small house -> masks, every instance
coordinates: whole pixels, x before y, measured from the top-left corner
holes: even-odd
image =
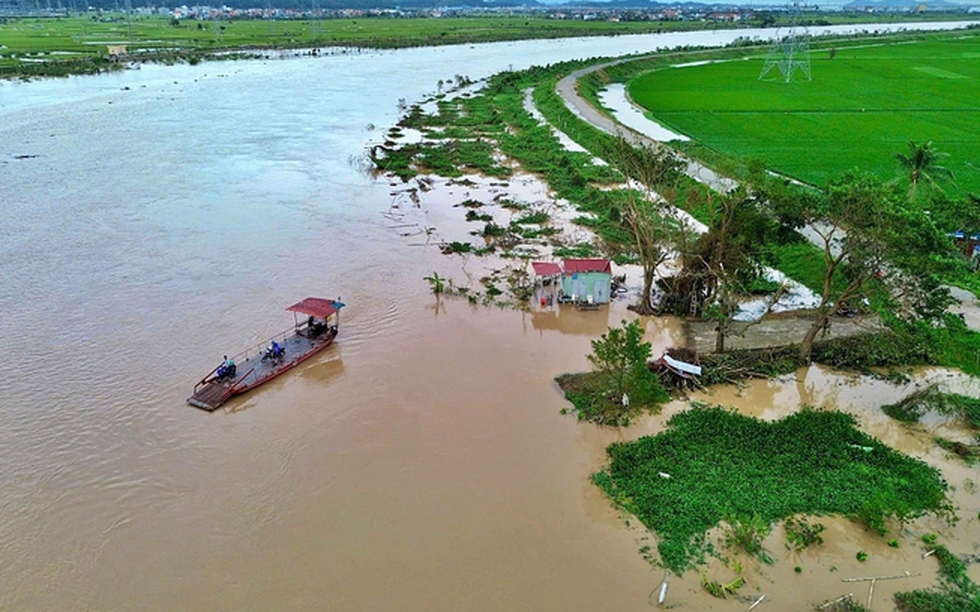
[[[598,304],[604,304],[610,302],[612,273],[610,259],[565,259],[563,263],[562,290],[565,295],[572,297],[573,301],[588,302]]]
[[[550,283],[562,277],[563,271],[560,264],[552,262],[532,262],[532,267],[536,276],[543,279],[546,283]]]
[[[560,264],[553,262],[531,262],[535,275],[546,285],[555,282],[559,287],[558,302],[567,301],[581,303],[602,304],[610,302],[611,290],[611,262],[606,259],[566,259]]]

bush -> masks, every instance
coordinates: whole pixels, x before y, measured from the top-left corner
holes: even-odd
[[[628,425],[630,418],[643,410],[655,410],[670,398],[656,375],[650,371],[647,365],[651,351],[651,344],[642,341],[642,330],[636,322],[624,323],[622,328],[613,328],[592,343],[592,352],[587,356],[594,369],[591,373],[567,374],[558,377],[556,381],[572,404],[579,419],[602,425]]]

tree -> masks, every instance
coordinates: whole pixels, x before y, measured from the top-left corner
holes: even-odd
[[[649,315],[655,312],[651,299],[656,270],[671,253],[676,237],[682,226],[666,196],[672,196],[676,190],[675,185],[682,168],[682,162],[662,148],[656,149],[646,145],[635,147],[622,136],[615,138],[613,150],[608,155],[627,180],[627,184],[621,217],[625,229],[632,240],[631,250],[643,268],[643,287],[639,300],[634,309],[638,314]]]
[[[709,198],[710,220],[708,231],[698,237],[692,248],[682,255],[682,269],[677,282],[678,288],[691,292],[685,300],[694,310],[693,314],[717,321],[715,352],[724,352],[726,336],[731,332],[735,314],[738,309],[740,297],[748,292],[748,287],[761,271],[756,257],[768,231],[769,221],[764,217],[755,198],[744,189],[740,188],[721,196]]]
[[[948,154],[940,152],[933,147],[932,142],[919,143],[908,141],[908,153],[896,153],[895,157],[899,162],[903,170],[908,176],[910,185],[908,195],[909,202],[915,202],[919,184],[924,183],[930,186],[941,190],[938,184],[937,180],[953,180],[953,174],[951,170],[939,164],[940,160],[948,156]]]
[[[811,196],[803,194],[795,201],[795,211],[789,201],[783,199],[781,212],[795,218],[820,240],[824,266],[820,300],[813,322],[801,342],[799,353],[801,360],[809,363],[815,338],[836,311],[862,297],[872,284],[881,283],[883,297],[895,312],[908,318],[938,315],[948,304],[948,294],[938,283],[936,274],[951,265],[951,245],[935,227],[925,212],[904,207],[895,193],[871,175],[848,173],[830,183],[823,194]]]
[[[599,378],[608,398],[617,403],[622,401],[623,407],[628,409],[630,404],[641,405],[655,404],[665,398],[665,394],[656,376],[651,373],[647,365],[651,354],[651,344],[643,341],[643,331],[636,320],[628,323],[624,320],[621,328],[612,328],[598,339],[591,342],[592,351],[587,357]]]
[[[980,196],[973,194],[968,194],[964,197],[951,197],[947,194],[941,192],[932,194],[928,203],[925,207],[928,215],[939,230],[949,233],[962,230],[970,234],[980,233]]]

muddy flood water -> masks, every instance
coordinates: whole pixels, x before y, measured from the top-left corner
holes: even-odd
[[[681,401],[625,430],[601,430],[559,413],[566,405],[552,380],[559,373],[586,369],[589,341],[631,315],[620,300],[599,311],[520,312],[434,298],[423,276],[461,274],[461,262],[392,226],[388,213],[396,186],[363,172],[363,150],[398,119],[397,99],[418,100],[457,74],[479,79],[500,70],[576,57],[609,56],[679,44],[720,44],[748,32],[735,32],[498,44],[142,69],[95,77],[0,85],[0,334],[5,352],[0,399],[0,610],[644,610],[664,575],[637,553],[650,536],[620,516],[589,481],[610,442],[660,431],[669,415],[690,405]],[[847,592],[867,593],[840,578],[908,572],[918,576],[877,585],[874,610],[888,609],[888,591],[928,585],[935,575],[934,559],[921,559],[914,535],[931,529],[952,539],[958,552],[973,552],[977,531],[976,476],[929,443],[930,429],[958,427],[941,421],[910,429],[895,425],[876,408],[910,390],[814,368],[780,380],[715,390],[704,398],[771,420],[807,403],[851,410],[872,434],[943,469],[964,518],[954,527],[927,521],[911,525],[897,550],[846,520],[828,520],[827,544],[801,561],[785,555],[777,533],[767,545],[779,560],[772,568],[746,565],[747,595],[768,595],[758,610],[799,610]],[[298,369],[210,414],[184,405],[194,383],[228,354],[267,339],[294,321],[284,307],[311,294],[345,301],[338,343]],[[670,582],[667,604],[688,610],[743,610],[745,602],[715,600],[702,592],[696,571]],[[643,321],[655,352],[682,341],[683,331],[671,318]],[[459,209],[433,208],[429,222],[451,224]],[[857,549],[870,553],[864,565],[853,560]],[[916,380],[952,375],[924,370]],[[707,568],[723,579],[725,566]]]

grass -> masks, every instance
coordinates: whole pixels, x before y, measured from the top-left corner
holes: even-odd
[[[795,517],[786,520],[784,527],[787,540],[787,548],[799,552],[808,548],[813,545],[822,545],[824,541],[820,534],[826,530],[825,525],[818,523],[811,524],[806,517]]]
[[[692,137],[706,147],[728,156],[761,160],[769,168],[812,184],[823,185],[830,178],[854,167],[871,171],[884,180],[894,179],[900,173],[893,154],[906,151],[907,141],[932,141],[937,149],[950,155],[943,163],[954,172],[956,183],[946,188],[952,193],[980,192],[980,171],[973,164],[980,155],[980,63],[980,34],[962,32],[952,35],[931,36],[913,40],[905,36],[871,45],[838,48],[832,60],[828,51],[812,52],[812,81],[774,82],[758,80],[765,57],[765,51],[752,52],[747,60],[722,62],[682,68],[661,68],[632,79],[628,85],[630,96],[668,127]]]
[[[555,379],[567,399],[573,405],[571,410],[579,420],[605,426],[629,426],[632,419],[646,412],[653,413],[658,412],[663,404],[671,398],[662,387],[657,386],[654,395],[646,401],[632,400],[628,407],[624,407],[619,398],[610,394],[608,381],[600,374],[596,372],[563,373]],[[650,385],[655,384],[656,380],[651,373]]]
[[[717,407],[696,408],[672,417],[665,432],[629,443],[614,443],[607,448],[609,467],[593,475],[593,481],[618,505],[635,516],[658,535],[662,565],[680,574],[704,554],[706,531],[726,519],[748,517],[749,521],[771,523],[797,515],[842,514],[881,524],[888,517],[907,519],[930,512],[943,513],[949,509],[940,472],[919,460],[898,453],[858,429],[853,418],[845,413],[804,410],[772,424]]]
[[[945,415],[954,415],[960,417],[973,429],[980,429],[980,399],[942,392],[938,386],[933,384],[911,394],[896,404],[883,406],[882,410],[891,417],[903,422],[913,423],[918,421],[926,412],[933,411]]]

